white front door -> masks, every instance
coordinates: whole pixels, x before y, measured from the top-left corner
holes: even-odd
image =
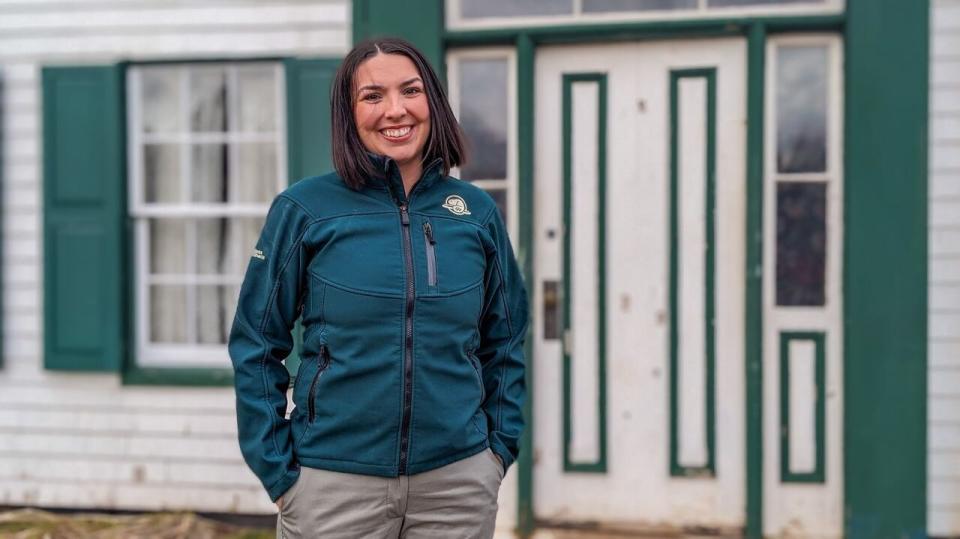
[[[539,521],[573,523],[597,522],[647,528],[690,526],[740,528],[745,519],[745,394],[744,379],[746,52],[742,38],[620,44],[547,46],[537,49],[536,74],[535,281],[531,284],[535,301],[534,512]]]

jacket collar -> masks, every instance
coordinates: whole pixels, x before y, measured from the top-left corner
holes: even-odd
[[[403,201],[407,198],[404,192],[402,179],[398,165],[392,158],[368,151],[366,154],[377,173],[376,177],[370,179],[367,186],[377,189],[389,191],[396,200]],[[424,165],[420,178],[410,193],[428,188],[442,177],[442,170],[443,160],[439,157]]]

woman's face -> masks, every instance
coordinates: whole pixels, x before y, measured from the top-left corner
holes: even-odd
[[[355,77],[357,92],[355,98],[354,117],[360,139],[367,150],[390,157],[401,166],[422,159],[422,153],[430,131],[430,113],[424,84],[413,62],[406,56],[399,54],[378,54],[358,65]]]

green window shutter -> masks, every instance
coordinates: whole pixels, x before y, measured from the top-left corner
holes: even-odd
[[[44,68],[42,72],[43,153],[44,329],[44,364],[47,369],[85,371],[119,371],[122,361],[125,331],[123,293],[124,285],[123,256],[125,179],[123,77],[122,66],[88,66],[84,67]]]
[[[288,158],[289,179],[291,184],[304,177],[324,174],[332,170],[333,166],[330,151],[330,90],[335,72],[339,64],[340,59],[287,59],[285,63],[286,79]]]
[[[330,89],[339,59],[287,59],[285,63],[286,83],[288,177],[291,184],[305,177],[325,174],[333,169],[330,148]],[[299,366],[302,346],[302,328],[299,321],[294,331],[295,348],[286,361],[286,365],[291,374],[295,374]]]

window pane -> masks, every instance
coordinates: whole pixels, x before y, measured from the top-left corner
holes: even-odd
[[[198,341],[202,344],[226,344],[235,309],[238,290],[236,286],[197,286],[198,315],[196,319]]]
[[[186,343],[186,286],[155,285],[150,287],[150,341],[156,343]]]
[[[508,210],[507,193],[506,189],[486,189],[487,193],[494,199],[504,223],[507,223],[508,215]],[[508,230],[509,228],[509,224],[507,224]]]
[[[204,219],[197,219],[196,223],[197,229],[196,250],[197,272],[201,274],[207,274],[240,273],[236,269],[228,267],[229,246],[231,242],[229,236],[231,229],[227,225],[228,220],[224,218],[208,218]]]
[[[182,274],[186,272],[185,262],[186,258],[186,228],[184,220],[174,219],[150,219],[149,223],[150,249],[150,274]]]
[[[192,132],[225,132],[228,128],[227,124],[226,105],[227,101],[226,92],[226,73],[224,67],[195,67],[190,69],[190,119]]]
[[[197,202],[223,202],[227,200],[228,181],[226,176],[227,172],[227,146],[222,144],[197,144],[192,147],[191,163],[192,199]]]
[[[180,79],[179,70],[172,68],[143,68],[141,72],[141,102],[143,118],[143,131],[147,133],[166,132],[175,132],[181,130],[180,121],[181,116],[179,103],[180,97]]]
[[[583,12],[587,13],[594,12],[612,12],[635,11],[658,10],[672,10],[693,9],[697,8],[698,0],[583,0]]]
[[[145,192],[145,202],[181,202],[180,147],[174,144],[146,144],[143,148]]]
[[[776,282],[777,306],[821,306],[825,304],[826,214],[826,182],[777,182],[777,213]]]
[[[778,49],[777,66],[776,116],[777,120],[777,170],[784,173],[821,172],[826,170],[827,120],[827,49],[823,46],[783,46]]]
[[[826,0],[708,0],[710,7],[743,6],[754,5],[788,4],[823,4]]]
[[[572,14],[572,0],[460,0],[461,14],[463,18],[496,17]]]
[[[231,201],[242,202],[270,202],[278,191],[278,160],[276,143],[245,143],[235,145],[239,163],[237,173],[238,177],[236,189],[229,197]]]
[[[276,89],[275,68],[266,64],[237,67],[238,93],[238,107],[239,131],[248,132],[253,131],[268,132],[275,130],[276,114]]]
[[[461,173],[465,179],[499,179],[506,178],[507,138],[507,101],[508,97],[507,78],[507,59],[469,59],[460,61],[460,121],[470,143],[469,162],[461,168]]]

